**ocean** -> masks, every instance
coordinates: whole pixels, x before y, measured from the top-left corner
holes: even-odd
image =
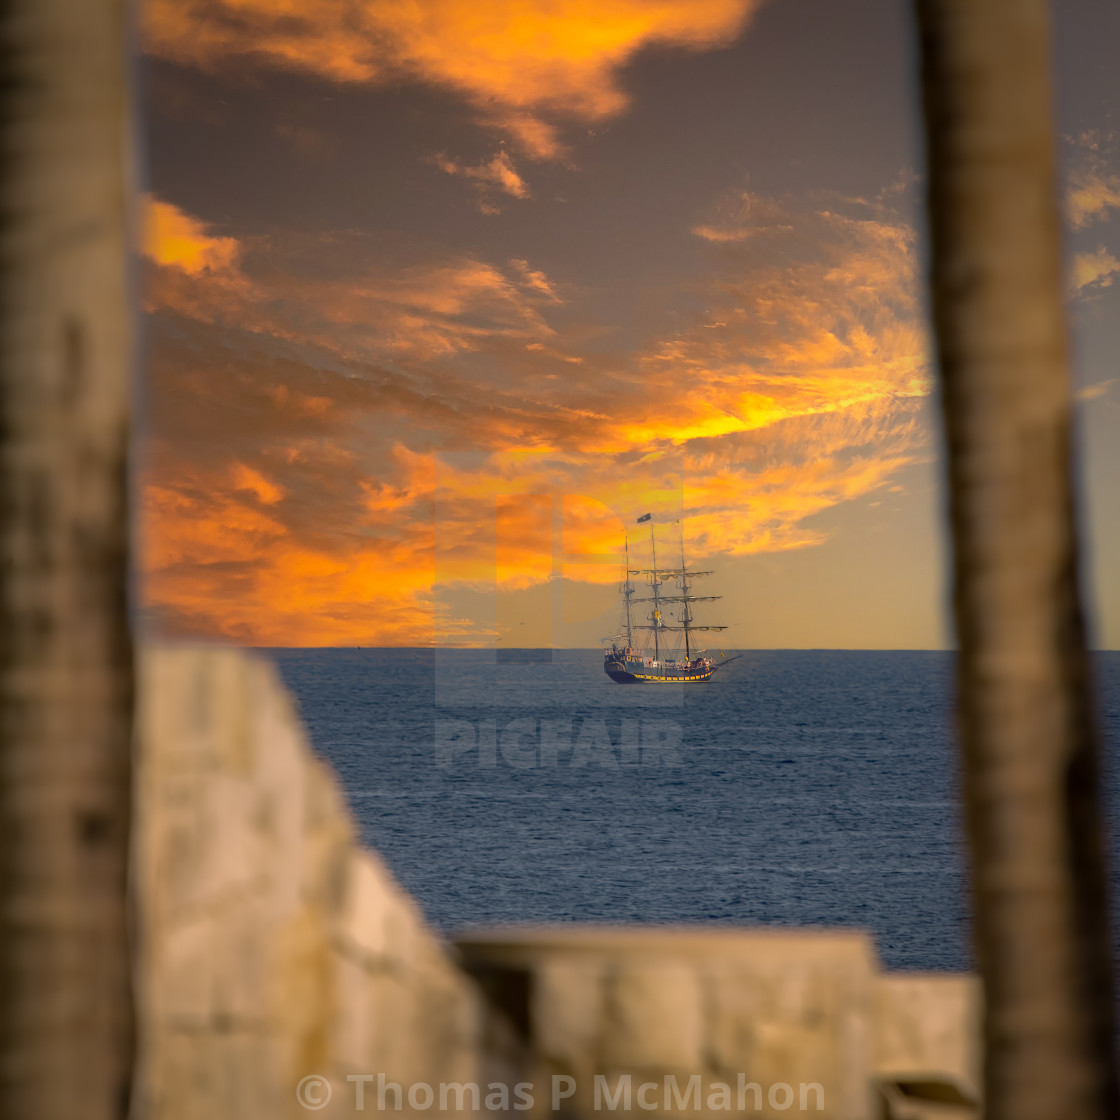
[[[894,969],[958,970],[971,967],[966,880],[952,730],[952,654],[942,652],[748,651],[703,685],[617,685],[604,676],[599,650],[496,652],[417,649],[267,649],[296,699],[314,746],[338,773],[365,843],[378,851],[439,932],[448,933],[479,925],[537,922],[692,923],[865,928],[874,935],[883,964]],[[1099,707],[1106,743],[1106,801],[1112,836],[1119,835],[1120,653],[1095,654]]]

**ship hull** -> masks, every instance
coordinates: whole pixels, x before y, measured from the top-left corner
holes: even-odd
[[[632,683],[640,683],[638,678],[634,675],[623,670],[609,668],[605,668],[606,673],[614,682],[627,684]]]
[[[604,670],[610,679],[618,683],[703,683],[710,680],[716,668],[710,665],[684,668],[671,667],[659,664],[651,665],[639,660],[627,660],[623,661],[608,659],[604,664]]]

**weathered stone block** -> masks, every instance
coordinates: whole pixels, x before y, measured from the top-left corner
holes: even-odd
[[[533,1034],[543,1055],[562,1069],[579,1070],[590,1055],[595,1053],[603,1019],[604,984],[603,967],[599,962],[574,960],[560,956],[555,959],[543,959],[536,972],[532,993],[531,1021]]]
[[[639,951],[612,963],[607,972],[604,995],[604,1013],[596,1065],[600,1069],[662,1070],[695,1072],[701,1069],[704,1020],[700,981],[696,971],[696,962],[667,955],[647,955]]]
[[[370,853],[355,849],[350,856],[346,871],[345,896],[338,925],[338,934],[342,951],[363,962],[367,968],[382,969],[386,967],[389,950],[389,911],[396,904],[387,872],[376,857]]]
[[[719,1111],[721,1082],[738,1089],[739,1076],[761,1087],[760,1116],[784,1113],[786,1084],[800,1102],[803,1091],[813,1110],[819,1097],[827,1117],[862,1120],[872,1114],[871,1038],[876,957],[866,934],[718,929],[597,928],[564,926],[547,929],[504,930],[470,934],[458,943],[466,966],[506,1001],[502,1010],[517,1022],[517,983],[501,984],[500,975],[528,975],[527,991],[535,992],[529,1046],[539,1057],[543,1074],[570,1070],[580,1084],[566,1106],[573,1115],[588,1115],[596,1108],[589,1078],[598,1074],[617,1087],[628,1077],[662,1085],[665,1075],[673,1075],[682,1091],[694,1075],[701,1080],[704,1109]],[[586,985],[563,1012],[572,1026],[561,1032],[545,1021],[548,1009],[565,1006],[562,999],[544,997],[580,969],[602,981]],[[776,1086],[775,1104],[769,1100],[769,1090]]]
[[[712,1010],[710,1052],[717,1067],[729,1074],[743,1072],[759,1084],[821,1085],[830,1116],[855,1118],[868,1115],[873,986],[876,970],[874,951],[865,934],[794,931],[743,931],[741,952],[728,951],[710,962],[708,975]]]
[[[887,974],[876,979],[875,1045],[874,1064],[876,1075],[883,1079],[910,1085],[926,1085],[928,1091],[944,1097],[957,1095],[961,1101],[980,1102],[982,1085],[981,1041],[982,990],[977,976],[954,974]]]

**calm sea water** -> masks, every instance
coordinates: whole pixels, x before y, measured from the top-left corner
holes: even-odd
[[[603,674],[598,650],[556,652],[547,660],[496,663],[493,651],[369,650],[268,650],[296,697],[314,745],[340,775],[365,842],[378,850],[440,931],[480,924],[547,921],[842,926],[872,930],[884,962],[891,968],[958,969],[970,967],[964,871],[951,726],[952,655],[935,652],[772,651],[746,653],[705,686],[617,686]],[[1120,653],[1097,654],[1099,698],[1108,751],[1107,795],[1113,835],[1119,835]]]

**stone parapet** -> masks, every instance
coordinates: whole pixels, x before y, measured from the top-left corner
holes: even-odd
[[[886,973],[877,978],[875,996],[874,1070],[885,1096],[899,1120],[936,1120],[940,1117],[976,1116],[982,1091],[981,1046],[982,990],[977,976],[935,973]]]
[[[454,966],[446,948],[427,928],[417,905],[396,883],[377,856],[355,845],[353,825],[335,778],[309,747],[289,698],[269,663],[234,650],[157,648],[144,651],[140,664],[134,863],[137,908],[141,1115],[156,1120],[278,1120],[309,1115],[296,1098],[301,1078],[326,1078],[304,1085],[307,1104],[332,1096],[321,1117],[352,1115],[357,1087],[347,1076],[383,1073],[391,1083],[480,1079],[482,1006],[476,986]]]
[[[330,1118],[384,1110],[401,1117],[439,1112],[581,1117],[614,1111],[702,1114],[731,1111],[766,1117],[804,1113],[843,1120],[973,1116],[979,1092],[979,991],[972,977],[882,973],[870,939],[860,932],[711,928],[554,927],[470,932],[449,947],[427,927],[415,901],[398,885],[376,854],[361,849],[338,782],[312,749],[271,664],[238,651],[194,647],[144,649],[140,669],[134,853],[140,1042],[138,1116],[158,1120],[281,1120],[315,1113]]]

